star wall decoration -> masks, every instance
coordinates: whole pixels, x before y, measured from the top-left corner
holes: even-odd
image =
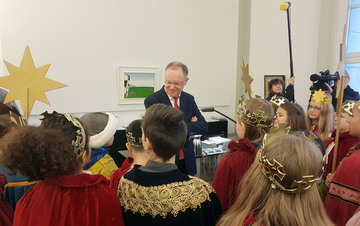
[[[242,56],[242,66],[241,66],[243,74],[241,78],[241,79],[244,83],[245,87],[245,93],[247,90],[250,100],[252,97],[252,92],[251,83],[253,80],[249,73],[249,65],[247,64],[245,64],[244,56]]]
[[[35,100],[37,100],[50,105],[49,101],[44,92],[64,87],[68,86],[66,85],[44,77],[45,76],[50,66],[50,64],[36,68],[31,54],[29,46],[27,46],[20,64],[20,67],[17,67],[10,63],[4,60],[7,69],[10,75],[6,76],[0,77],[0,87],[2,87],[9,90],[9,91],[4,101],[6,103],[19,99],[22,107],[25,118],[27,120],[30,114],[34,104]]]

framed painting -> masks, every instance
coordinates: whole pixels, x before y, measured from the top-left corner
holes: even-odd
[[[160,71],[158,68],[144,67],[118,67],[118,90],[119,104],[143,104],[145,98],[152,94],[159,89],[159,77]]]
[[[264,99],[266,99],[268,97],[269,93],[269,89],[268,85],[271,80],[274,79],[279,79],[283,81],[285,84],[285,75],[265,75],[264,78]],[[284,90],[284,87],[283,88]]]

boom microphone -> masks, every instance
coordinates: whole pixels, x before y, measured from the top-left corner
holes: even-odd
[[[313,82],[318,81],[320,78],[320,76],[316,74],[312,74],[310,77],[310,80]]]
[[[280,5],[280,10],[283,11],[289,10],[287,9],[291,6],[291,2],[285,2]]]

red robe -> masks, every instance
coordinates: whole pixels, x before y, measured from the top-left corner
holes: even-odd
[[[89,226],[110,225],[124,225],[122,215],[121,206],[115,194],[109,188],[109,181],[101,175],[77,174],[79,175],[61,176],[47,179],[39,182],[33,187],[21,198],[16,207],[14,219],[14,226],[24,226],[28,225],[47,226],[51,225],[64,226],[76,226],[85,225]]]
[[[336,171],[330,186],[328,195],[325,200],[325,208],[330,219],[337,225],[345,225],[347,221],[351,218],[360,205],[360,151],[357,150],[343,161],[343,162]]]
[[[11,226],[13,223],[14,211],[12,207],[9,204],[3,197],[4,193],[4,191],[0,188],[0,226]],[[5,175],[4,174],[0,174],[0,187],[2,187],[6,184],[7,184],[7,180]]]
[[[114,172],[110,179],[110,186],[111,190],[112,190],[116,193],[117,193],[118,185],[120,180],[124,173],[125,174],[129,169],[130,171],[131,166],[133,162],[134,161],[132,157],[127,157],[120,168]]]
[[[254,161],[256,154],[258,150],[246,137],[237,141],[231,141],[228,146],[230,153],[220,161],[219,165],[217,168],[212,185],[216,192],[221,203],[223,213],[227,210],[233,205],[237,198],[239,193],[238,188],[239,184],[243,177]]]
[[[343,159],[349,151],[349,149],[359,142],[360,142],[360,139],[351,135],[350,134],[349,132],[345,132],[343,133],[339,133],[339,139],[336,163],[335,169],[337,168],[339,164]],[[326,180],[326,176],[332,171],[332,165],[334,153],[334,146],[328,156],[328,162],[326,165],[325,164],[323,177],[325,181]],[[330,138],[326,139],[324,143],[327,148],[331,143],[336,141],[335,140],[336,130],[334,130]]]
[[[243,226],[249,226],[256,222],[257,220],[258,219],[254,216],[254,212],[250,212],[250,213],[246,219],[245,220],[243,224]]]

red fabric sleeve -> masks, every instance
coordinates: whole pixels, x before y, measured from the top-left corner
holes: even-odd
[[[239,184],[243,177],[254,161],[255,157],[254,153],[243,151],[237,151],[231,153],[227,156],[220,162],[215,174],[212,186],[215,190],[218,196],[221,203],[223,212],[229,209],[235,202],[238,196],[239,192]]]
[[[131,157],[127,157],[122,165],[118,170],[114,172],[110,179],[110,189],[115,192],[116,195],[117,193],[118,185],[120,180],[123,175],[124,174],[130,169],[133,162],[133,160]]]

